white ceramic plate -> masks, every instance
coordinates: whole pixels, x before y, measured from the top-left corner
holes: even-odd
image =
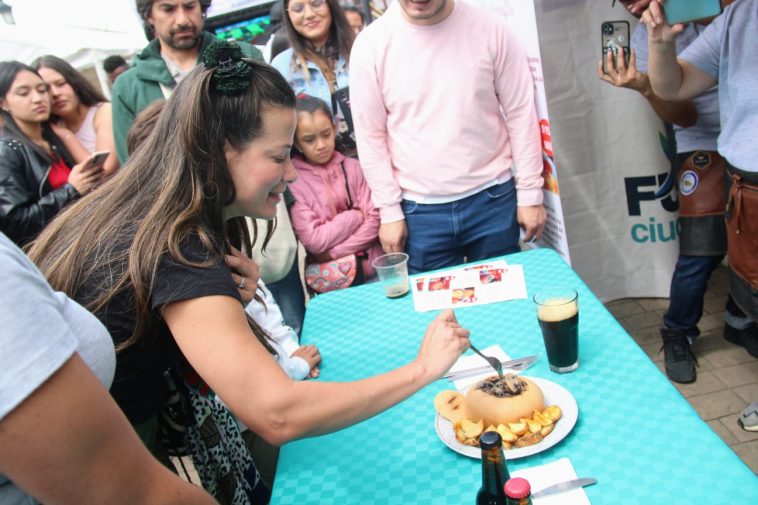
[[[546,405],[558,405],[562,411],[562,416],[556,424],[554,430],[539,443],[527,447],[504,450],[506,460],[526,457],[543,451],[555,445],[568,435],[573,428],[578,418],[578,407],[576,401],[569,391],[554,382],[545,379],[534,377],[528,377],[542,389]],[[451,449],[463,455],[477,459],[481,458],[481,448],[461,444],[456,438],[451,422],[437,414],[435,420],[435,429],[442,442]],[[460,391],[465,395],[469,388]]]

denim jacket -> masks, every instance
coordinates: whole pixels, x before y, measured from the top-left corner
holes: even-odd
[[[321,99],[332,107],[332,100],[328,82],[319,68],[315,63],[309,60],[305,62],[311,79],[307,79],[298,64],[293,49],[289,48],[275,57],[271,64],[283,75],[296,95],[304,93]],[[347,87],[349,83],[348,75],[348,67],[344,58],[341,54],[337,64],[336,78],[337,77],[336,89]]]

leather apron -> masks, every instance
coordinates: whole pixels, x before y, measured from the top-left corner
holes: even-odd
[[[728,177],[725,170],[724,160],[716,151],[695,151],[679,155],[680,166],[677,180],[679,192],[679,232],[680,254],[694,256],[717,256],[725,254],[727,250],[726,237],[726,230],[723,217],[725,211],[728,187]]]
[[[726,223],[728,238],[728,253],[731,270],[730,281],[730,293],[737,304],[751,319],[758,320],[758,173],[740,170],[727,163],[727,169],[732,181],[732,186],[728,196],[726,216]]]

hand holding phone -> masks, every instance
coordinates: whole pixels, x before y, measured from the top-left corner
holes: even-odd
[[[630,52],[630,25],[626,20],[620,21],[606,21],[601,24],[601,34],[603,73],[608,73],[607,62],[609,52],[613,55],[613,63],[615,67],[620,48],[623,48],[624,60],[628,67]]]
[[[666,19],[669,25],[689,22],[719,15],[722,11],[721,0],[665,0],[663,4]]]
[[[106,151],[97,151],[93,153],[89,159],[85,161],[84,171],[97,170],[102,170],[104,164],[106,160],[110,154],[110,151],[104,150]]]

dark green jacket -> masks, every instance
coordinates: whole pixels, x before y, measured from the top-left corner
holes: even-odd
[[[156,38],[147,45],[134,61],[132,68],[118,77],[112,91],[112,104],[113,130],[116,149],[120,161],[123,165],[128,157],[126,140],[128,131],[136,115],[156,100],[164,99],[160,83],[172,90],[176,84],[169,72],[161,56],[159,40]],[[264,61],[261,52],[253,46],[243,42],[239,42],[245,56]],[[215,38],[211,33],[203,32],[201,38],[201,45],[198,58],[202,55],[203,51]]]

